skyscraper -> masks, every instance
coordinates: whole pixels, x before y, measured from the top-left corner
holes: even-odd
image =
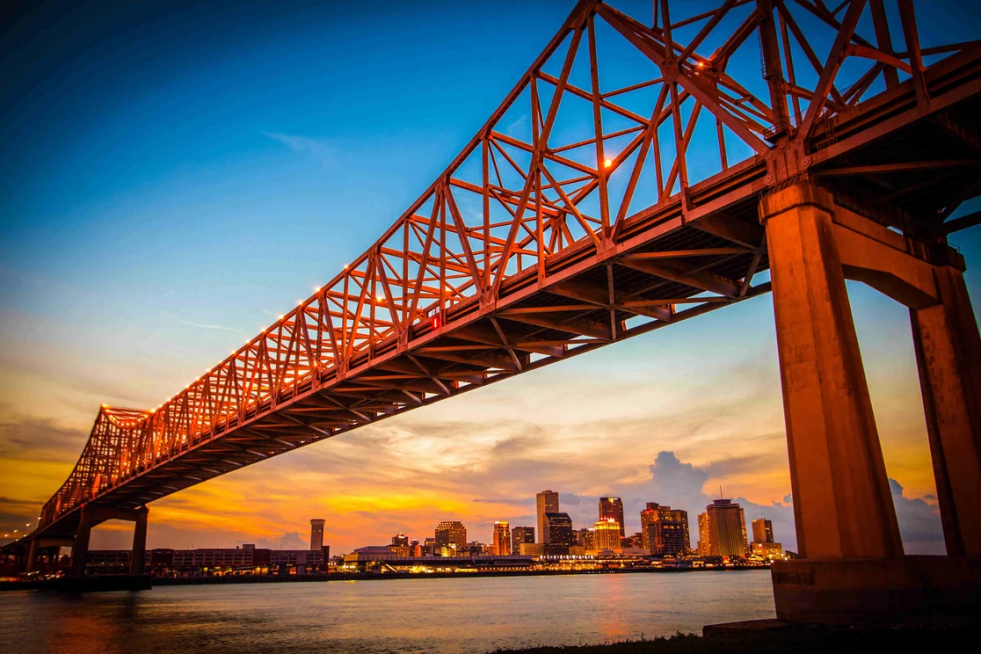
[[[616,520],[619,526],[619,536],[621,539],[625,537],[624,522],[624,512],[622,500],[618,497],[601,497],[599,500],[599,520],[612,519]]]
[[[753,537],[753,543],[773,543],[774,539],[771,521],[763,518],[761,518],[756,520],[752,521]]]
[[[615,519],[611,518],[602,518],[594,524],[594,546],[595,550],[611,550],[618,553],[622,548],[620,534],[620,529]]]
[[[548,531],[546,527],[546,521],[545,517],[547,513],[559,513],[559,494],[550,490],[546,490],[537,494],[536,498],[537,502],[537,507],[538,533],[539,543],[548,543]]]
[[[596,549],[595,542],[595,533],[594,529],[586,528],[575,531],[575,533],[577,544],[582,547],[586,551],[591,551]]]
[[[686,554],[690,547],[687,512],[682,510],[673,510],[667,506],[662,506],[655,503],[647,503],[647,508],[641,512],[642,536],[642,547],[651,551],[652,554],[677,556]]]
[[[392,537],[392,546],[409,546],[409,538],[400,531],[398,534]]]
[[[434,545],[434,554],[439,555],[444,553],[451,556],[464,551],[467,547],[467,532],[465,527],[460,521],[443,521],[436,527]]]
[[[772,522],[767,519],[762,518],[752,521],[753,539],[751,546],[751,552],[761,557],[770,559],[781,558],[784,556],[782,544],[775,542],[773,533]]]
[[[520,545],[526,543],[531,544],[535,543],[535,529],[532,527],[523,527],[516,527],[512,529],[512,552],[517,554],[520,553]]]
[[[323,540],[325,520],[323,519],[311,519],[310,551],[320,551],[323,546]]]
[[[711,555],[711,547],[710,522],[708,513],[698,514],[699,539],[697,547],[698,555],[702,557],[706,557]]]
[[[500,556],[505,556],[511,554],[511,537],[509,525],[508,521],[496,521],[494,525],[491,553]]]
[[[744,513],[740,506],[728,499],[718,499],[706,508],[708,519],[710,550],[710,556],[745,556],[749,548],[747,543]]]
[[[568,554],[568,548],[576,543],[572,527],[572,521],[567,513],[557,512],[550,512],[545,514],[545,527],[548,531],[548,539],[546,542],[545,553],[559,555],[564,554]]]

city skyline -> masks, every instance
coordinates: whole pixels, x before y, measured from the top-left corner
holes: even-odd
[[[542,515],[550,538],[545,544],[573,545],[582,543],[578,535],[582,532],[607,532],[616,536],[594,537],[594,544],[602,542],[603,546],[597,548],[618,550],[628,547],[627,543],[639,537],[643,545],[629,545],[643,549],[656,556],[696,554],[702,551],[701,542],[691,544],[687,511],[648,501],[639,514],[640,531],[624,536],[626,520],[620,521],[610,516],[604,516],[604,505],[615,502],[619,516],[625,519],[621,498],[604,496],[599,498],[599,520],[578,528],[566,512],[546,512]],[[433,537],[414,538],[400,531],[391,537],[391,544],[384,546],[364,544],[354,549],[386,547],[410,551],[417,546],[432,548],[430,553],[439,556],[454,556],[475,544],[486,547],[489,553],[499,555],[518,554],[518,544],[540,542],[535,539],[535,527],[515,524],[513,528],[508,520],[494,520],[489,538],[486,542],[477,537],[468,540],[467,526],[459,521],[442,520],[436,524]],[[760,517],[752,520],[753,543],[774,544],[774,532],[772,520]],[[745,513],[738,503],[727,499],[716,499],[706,508],[709,513],[714,509],[732,507],[738,510],[738,520],[742,526],[741,538],[746,541],[749,535],[745,523]],[[311,519],[310,550],[318,550],[324,546],[325,519]],[[536,494],[536,503],[545,509],[541,497],[548,495],[561,495],[556,491],[546,490]],[[556,526],[552,521],[557,521],[562,535],[559,541],[554,540]],[[699,514],[699,524],[707,516]],[[748,545],[743,550],[748,554],[751,550]],[[668,534],[660,533],[666,527]],[[549,554],[546,548],[540,554]],[[253,543],[243,544],[254,548]]]
[[[269,83],[295,65],[277,37],[207,70],[231,90],[209,102],[214,89],[201,77],[133,66],[111,68],[84,99],[65,93],[69,110],[88,116],[87,134],[47,114],[26,122],[34,95],[12,109],[9,124],[25,128],[3,153],[6,186],[1,210],[17,219],[3,227],[2,345],[0,381],[8,399],[0,409],[0,517],[6,530],[30,522],[73,465],[99,402],[155,406],[343,265],[430,180],[550,37],[564,11],[556,5],[529,8],[526,23],[488,63],[489,42],[514,28],[492,12],[462,8],[458,20],[486,31],[490,40],[470,57],[451,63],[452,90],[437,89],[433,106],[453,106],[430,117],[388,115],[388,93],[411,93],[411,82],[438,71],[414,60],[402,86],[384,91],[319,72],[306,109],[299,109],[280,85],[270,87],[271,107],[250,105],[210,141],[214,123],[194,118],[202,113],[160,98],[189,96],[220,122],[224,102],[247,102],[253,75]],[[750,511],[770,510],[786,547],[793,550],[785,440],[772,329],[772,304],[767,297],[624,344],[380,425],[369,427],[152,504],[150,546],[209,542],[306,541],[300,525],[308,512],[342,517],[353,529],[381,535],[400,529],[419,531],[434,510],[482,529],[496,519],[530,525],[541,469],[568,491],[561,507],[579,525],[596,509],[582,498],[613,494],[623,497],[628,517],[651,496],[695,512],[718,484],[746,489],[737,500]],[[923,551],[942,551],[906,311],[858,285],[850,285],[872,392],[904,537]],[[349,42],[312,35],[293,22],[284,27],[321,61],[342,59]],[[66,89],[107,53],[99,49],[53,80]],[[93,532],[93,545],[125,542],[131,526],[109,525]],[[378,198],[368,173],[405,180],[392,198]],[[392,49],[368,52],[365,76],[388,70]],[[270,215],[291,226],[273,238],[255,239]],[[176,72],[192,71],[202,53],[178,49]],[[951,239],[967,252],[977,251],[978,237],[972,230]],[[411,38],[396,16],[384,26],[396,40]],[[754,335],[737,346],[712,335],[730,331]],[[356,87],[341,103],[323,89]],[[326,33],[366,17],[353,10]],[[486,72],[478,85],[460,74],[475,67]],[[221,171],[197,180],[191,170],[210,165]],[[73,180],[53,199],[46,185]],[[976,297],[979,272],[969,268],[967,278]],[[610,449],[633,452],[629,461],[609,456]],[[308,88],[300,72],[283,82]],[[132,76],[152,81],[129,91]],[[670,380],[659,379],[655,368],[674,370]],[[369,128],[372,120],[391,124],[390,131]],[[140,176],[127,172],[143,162],[150,168]],[[135,41],[112,44],[132,54]],[[38,66],[57,67],[58,52]],[[366,208],[354,200],[373,198]]]

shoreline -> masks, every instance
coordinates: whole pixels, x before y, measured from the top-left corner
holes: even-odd
[[[601,570],[523,570],[501,571],[415,573],[408,572],[316,573],[301,575],[229,575],[209,577],[154,577],[147,575],[140,577],[131,577],[127,575],[92,575],[79,580],[66,578],[47,580],[0,582],[0,591],[31,590],[53,590],[75,592],[91,592],[115,590],[148,590],[153,587],[271,583],[307,583],[341,581],[372,581],[409,579],[448,578],[556,576],[625,574],[728,573],[754,571],[769,571],[769,568],[746,568],[671,569],[653,568],[636,568]]]

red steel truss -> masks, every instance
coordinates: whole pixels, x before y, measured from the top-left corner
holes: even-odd
[[[214,477],[369,423],[767,292],[769,282],[753,283],[769,264],[756,208],[760,195],[805,175],[816,176],[840,197],[862,198],[855,210],[926,244],[943,242],[948,232],[979,222],[976,216],[949,222],[950,214],[981,185],[981,140],[977,126],[981,69],[979,41],[921,48],[911,0],[846,0],[832,7],[821,0],[725,0],[715,11],[681,18],[685,4],[657,0],[652,26],[599,1],[582,1],[487,122],[439,177],[371,247],[322,288],[170,400],[148,411],[102,407],[81,457],[68,479],[42,510],[41,531],[72,533],[82,503],[132,508]],[[627,70],[643,72],[634,80],[623,79]]]

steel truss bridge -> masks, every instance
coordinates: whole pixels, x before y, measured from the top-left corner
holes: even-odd
[[[655,0],[653,21],[634,18],[601,1],[579,1],[552,40],[459,155],[374,244],[323,287],[161,406],[140,410],[101,406],[77,466],[44,508],[35,538],[75,537],[83,507],[129,511],[198,483],[383,419],[770,292],[767,233],[760,219],[760,200],[803,179],[831,192],[842,213],[886,229],[910,255],[935,264],[956,257],[946,246],[947,234],[979,222],[976,214],[950,220],[959,205],[978,194],[981,183],[981,44],[977,41],[921,48],[912,0],[729,0],[703,15],[678,15],[686,4]],[[877,277],[852,267],[853,276],[876,286]]]

